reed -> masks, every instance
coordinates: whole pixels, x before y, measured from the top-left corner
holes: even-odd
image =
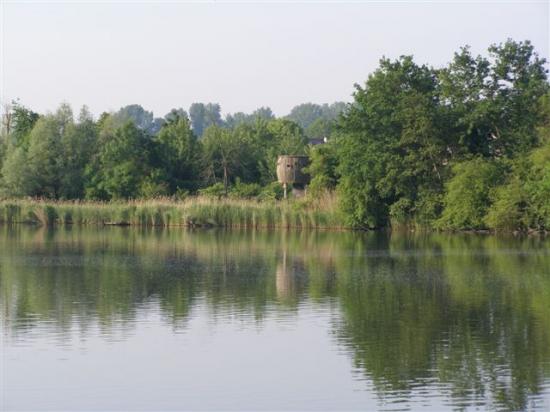
[[[261,201],[246,199],[219,199],[201,196],[191,197],[181,201],[165,198],[146,200],[137,200],[102,202],[90,201],[56,201],[40,199],[8,199],[0,200],[0,223],[6,224],[27,223],[41,225],[96,225],[153,226],[167,227],[174,226],[209,227],[289,228],[334,229],[345,229],[338,211],[336,198],[332,195],[328,195],[314,199],[296,199],[277,201]]]

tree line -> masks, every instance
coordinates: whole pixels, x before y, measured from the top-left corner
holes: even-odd
[[[26,196],[59,199],[94,199],[103,200],[182,195],[202,191],[227,195],[230,189],[240,191],[244,195],[262,195],[273,198],[279,195],[278,186],[271,184],[276,180],[275,169],[276,159],[279,154],[306,154],[309,136],[330,134],[330,125],[334,122],[343,103],[328,105],[305,104],[297,106],[285,118],[276,118],[270,109],[262,107],[250,114],[241,113],[229,114],[222,120],[220,104],[192,103],[188,113],[182,109],[173,109],[163,118],[155,118],[153,114],[139,105],[128,105],[113,113],[103,113],[96,121],[84,106],[76,118],[69,104],[62,104],[54,114],[39,115],[15,101],[6,108],[3,118],[3,135],[0,156],[0,189],[3,196],[10,197]]]
[[[308,170],[312,178],[308,193],[317,200],[325,192],[337,192],[343,218],[349,226],[360,228],[412,225],[451,229],[550,229],[550,92],[546,59],[539,57],[530,41],[509,41],[490,46],[486,54],[475,56],[468,47],[461,48],[447,66],[438,68],[416,63],[411,55],[392,60],[384,58],[363,85],[356,85],[352,102],[320,105],[309,103],[296,106],[288,116],[277,118],[269,108],[263,107],[249,114],[235,113],[222,117],[220,104],[194,103],[188,110],[174,109],[163,118],[158,118],[138,105],[127,106],[114,113],[103,113],[96,121],[85,107],[75,119],[70,107],[64,103],[54,114],[40,115],[16,102],[4,111],[0,153],[0,191],[6,197],[30,196],[60,199],[118,199],[163,196],[180,196],[196,193],[277,199],[281,188],[276,184],[275,163],[279,154],[309,154],[311,161]],[[308,138],[329,137],[328,144],[310,146]]]

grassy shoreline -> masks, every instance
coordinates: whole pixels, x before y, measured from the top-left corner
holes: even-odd
[[[0,223],[7,224],[24,223],[42,225],[101,225],[176,227],[231,227],[276,228],[333,229],[347,229],[337,209],[336,200],[332,197],[311,201],[299,200],[261,202],[241,199],[219,199],[198,196],[179,201],[168,199],[114,201],[110,202],[78,201],[58,201],[34,199],[10,199],[0,200]]]

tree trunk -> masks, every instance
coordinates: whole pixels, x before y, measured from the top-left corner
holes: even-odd
[[[228,194],[228,180],[227,165],[224,164],[223,169],[224,177],[223,175],[224,186],[225,196],[229,195]]]

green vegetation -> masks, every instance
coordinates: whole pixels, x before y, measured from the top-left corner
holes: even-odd
[[[210,188],[201,196],[192,197],[179,201],[168,199],[129,201],[95,202],[31,200],[22,199],[0,201],[0,223],[29,223],[43,225],[89,225],[154,226],[167,227],[171,226],[214,227],[295,228],[343,228],[335,200],[327,196],[316,201],[307,199],[290,201],[256,200],[243,198],[257,194],[268,198],[270,194],[265,188],[263,192],[249,192],[255,188],[251,185],[239,184],[235,186],[237,194],[224,197],[224,187],[220,184],[216,193]]]
[[[64,103],[55,114],[38,115],[16,102],[4,112],[0,150],[0,196],[7,198],[30,197],[57,200],[115,201],[172,197],[179,199],[198,193],[212,198],[279,199],[281,191],[276,185],[276,158],[283,154],[307,154],[311,158],[309,201],[337,197],[342,217],[337,226],[370,229],[389,227],[421,227],[449,230],[492,230],[550,231],[550,91],[545,60],[538,57],[531,43],[510,41],[489,47],[487,57],[472,55],[468,47],[463,47],[446,67],[436,68],[415,63],[411,55],[394,60],[381,59],[379,68],[370,74],[364,86],[357,85],[353,102],[318,105],[310,103],[295,106],[287,117],[278,118],[265,106],[250,114],[236,113],[222,117],[220,104],[193,103],[188,112],[174,108],[161,120],[138,105],[127,106],[114,113],[103,113],[96,122],[84,107],[76,121],[69,106]],[[327,144],[310,145],[308,139],[329,137]]]
[[[349,224],[358,227],[373,228],[391,225],[411,225],[460,230],[465,229],[548,229],[548,197],[544,198],[544,185],[547,163],[532,160],[550,149],[549,130],[549,87],[545,60],[539,58],[529,42],[509,42],[489,47],[489,58],[472,56],[468,48],[461,49],[447,67],[438,69],[416,64],[409,55],[394,61],[383,59],[378,69],[370,75],[364,87],[357,86],[354,103],[342,119],[338,136],[340,181],[338,187]],[[510,199],[510,189],[518,180],[531,182],[522,199]],[[516,214],[513,222],[504,222],[506,213]],[[510,204],[515,204],[515,210],[507,211]]]

